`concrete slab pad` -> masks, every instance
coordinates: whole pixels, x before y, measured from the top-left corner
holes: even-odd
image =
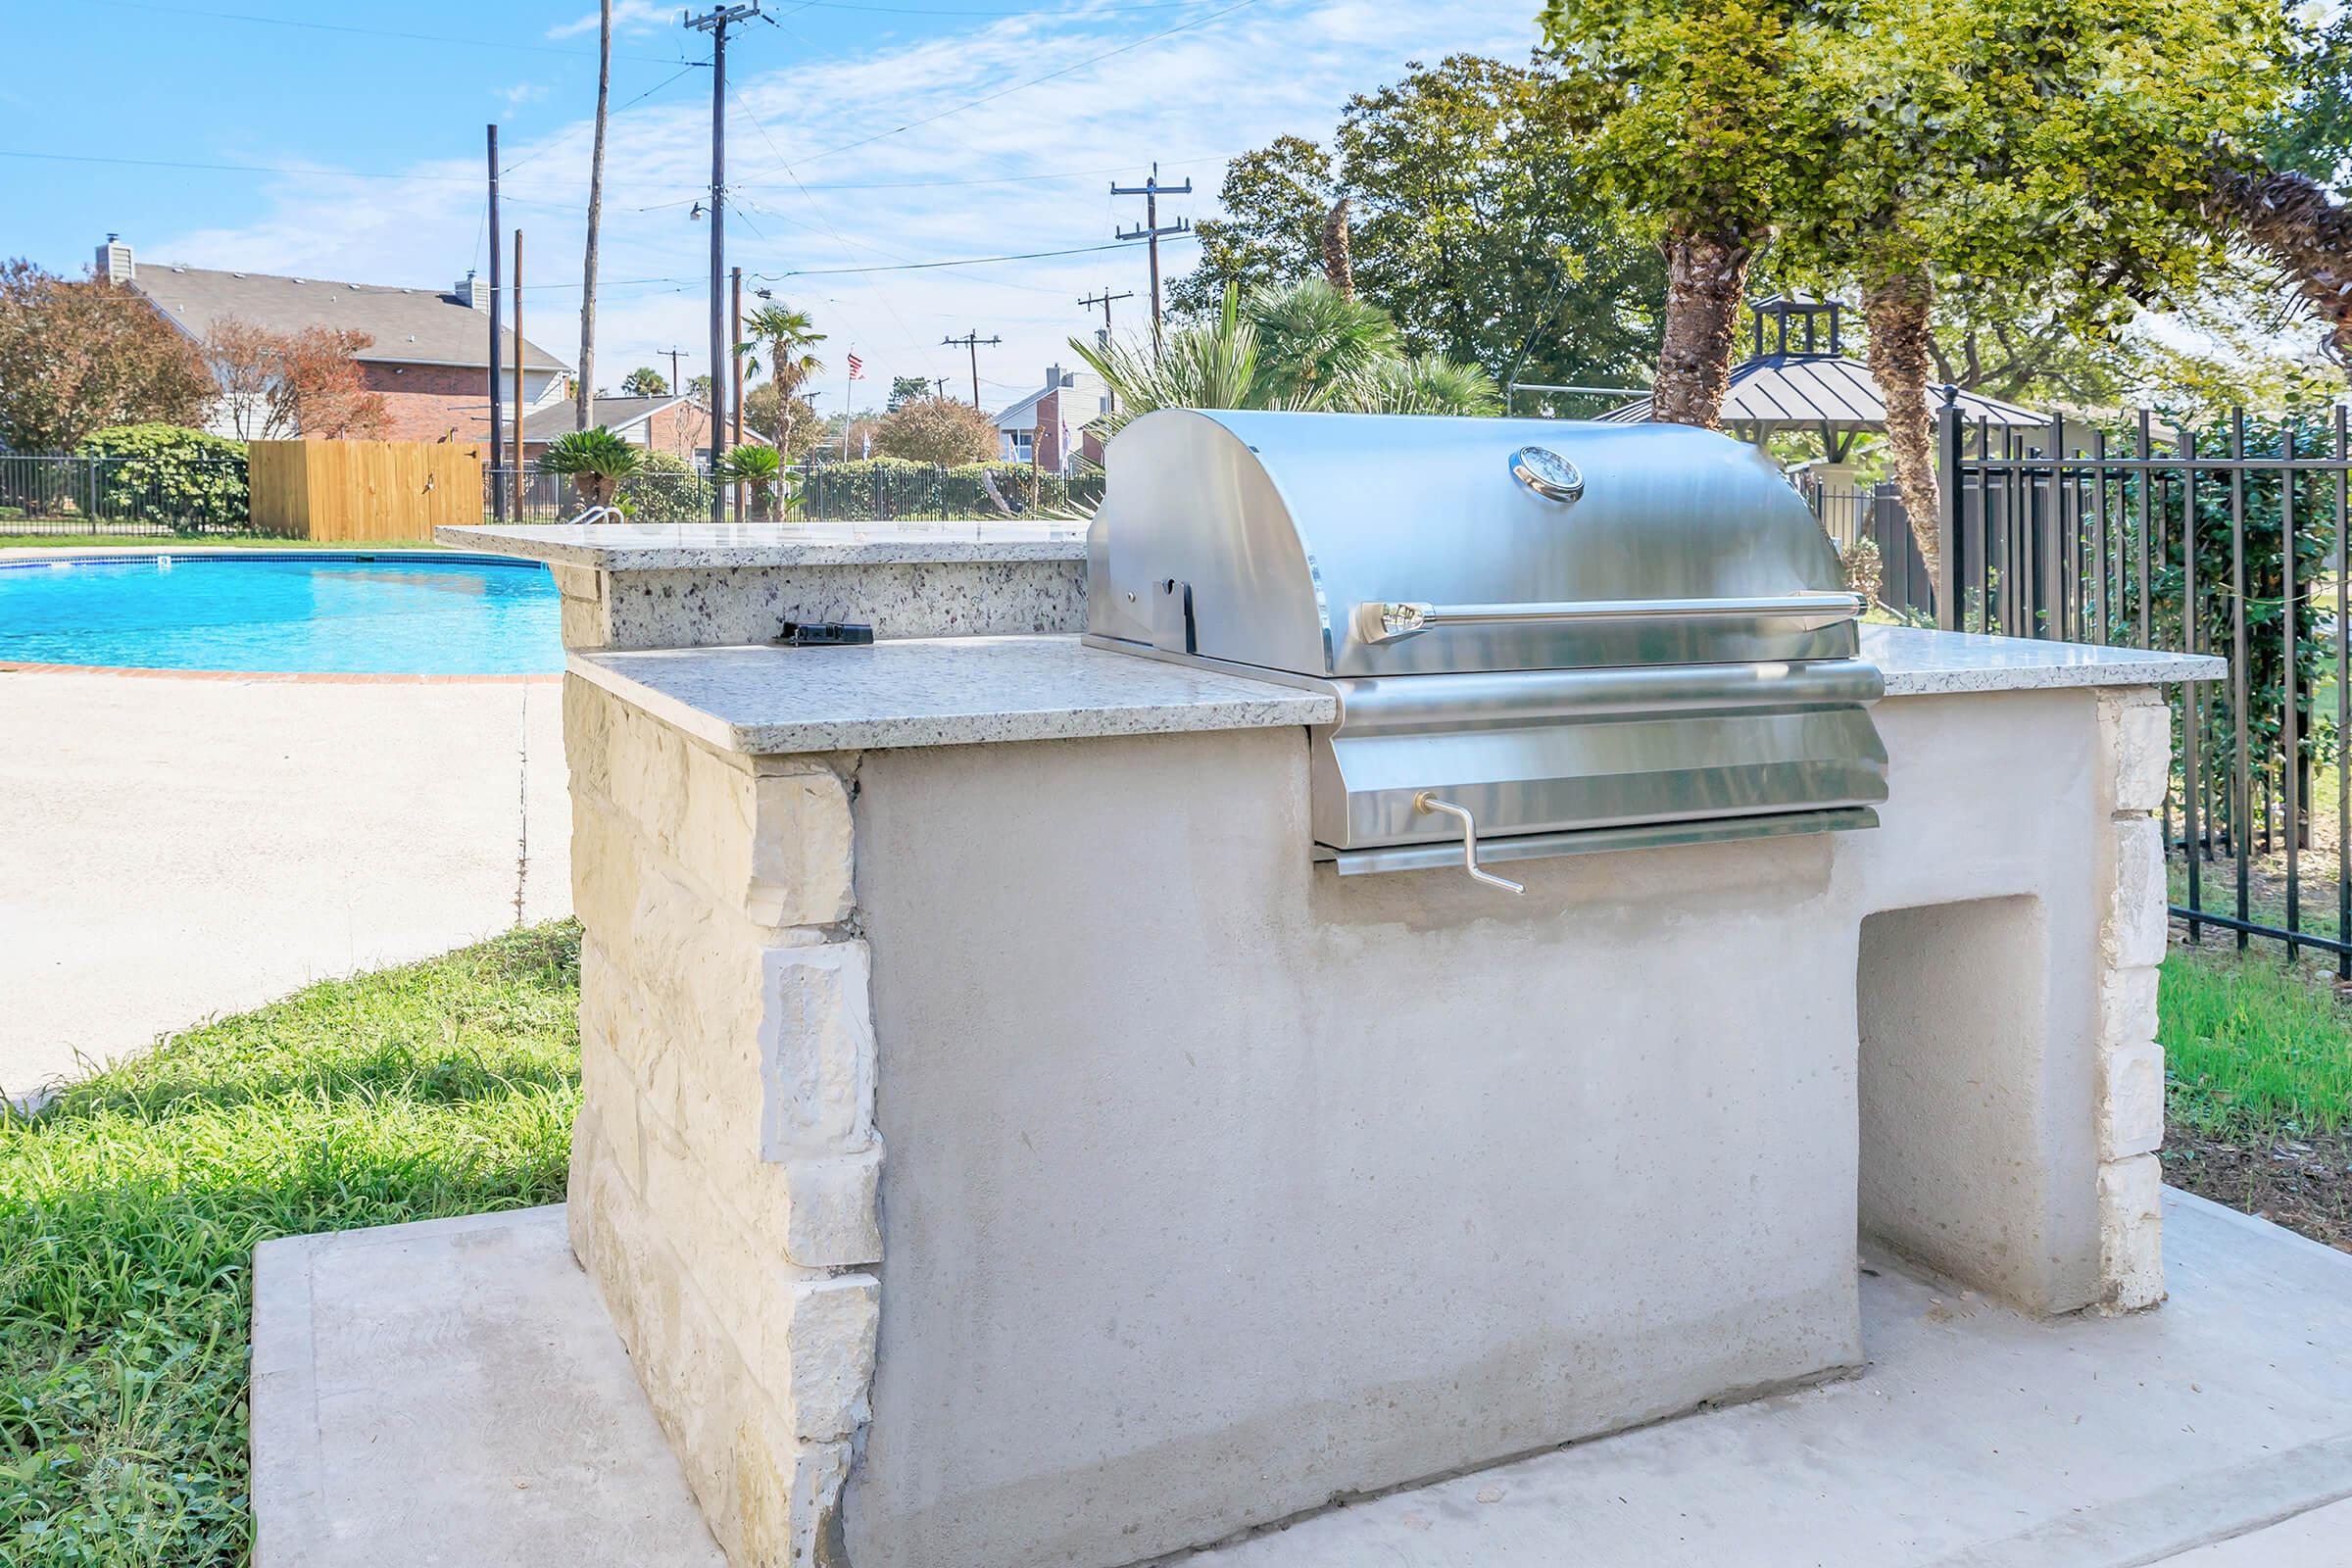
[[[278,998],[312,981],[442,953],[514,925],[518,884],[526,920],[569,912],[568,809],[557,684],[325,682],[0,671],[0,796],[9,802],[0,858],[0,1095],[17,1098],[81,1066],[147,1048],[158,1035]]]
[[[1713,1562],[1750,1568],[2335,1568],[2352,1559],[2352,1258],[2185,1194],[2167,1193],[2168,1304],[2139,1317],[2033,1320],[1874,1259],[1862,1284],[1870,1369],[1858,1379],[1674,1421],[1342,1507],[1176,1560],[1186,1568],[1631,1568]],[[258,1253],[253,1415],[262,1568],[416,1564],[718,1563],[618,1343],[564,1244],[560,1208],[269,1244]]]
[[[658,1568],[724,1568],[597,1298],[571,1257],[560,1206],[270,1242],[256,1250],[251,1398],[258,1568],[578,1568],[607,1563]]]

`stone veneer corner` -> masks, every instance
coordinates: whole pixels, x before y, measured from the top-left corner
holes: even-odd
[[[2115,850],[2115,878],[2101,918],[2095,1071],[2102,1307],[2109,1311],[2130,1311],[2156,1305],[2165,1296],[2161,1242],[2161,1165],[2156,1155],[2164,1135],[2164,1058],[2156,1036],[2158,970],[2165,956],[2169,922],[2163,842],[2154,813],[2165,798],[2170,772],[2170,707],[2160,692],[2150,688],[2114,688],[2097,693],[2100,754],[2110,767],[2107,794]]]
[[[583,1104],[574,1140],[569,1219],[573,1250],[597,1285],[720,1546],[736,1564],[840,1564],[840,1496],[868,1409],[878,1313],[880,1139],[873,1121],[875,1059],[865,947],[856,932],[849,805],[857,758],[846,756],[760,765],[710,750],[573,676],[565,684],[566,742],[573,775],[575,907],[582,924],[581,1031]]]

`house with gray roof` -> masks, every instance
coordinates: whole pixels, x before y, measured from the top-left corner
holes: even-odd
[[[222,321],[239,320],[284,335],[315,327],[363,332],[372,341],[355,355],[364,385],[385,397],[388,439],[485,442],[489,432],[490,289],[471,274],[448,291],[367,283],[338,278],[294,276],[136,262],[130,246],[112,236],[96,250],[98,274],[136,289],[169,321],[199,343]],[[526,338],[520,340],[525,413],[564,401],[569,365]],[[501,326],[502,398],[512,400],[517,339],[511,328]],[[224,407],[217,412],[212,425],[222,434],[235,434],[235,410]]]
[[[610,430],[631,444],[674,455],[699,467],[708,467],[710,458],[710,414],[705,403],[695,397],[675,393],[656,396],[598,396],[592,400],[592,423]],[[525,460],[536,460],[550,441],[580,428],[574,400],[567,398],[529,411],[524,421],[523,441]],[[745,444],[770,445],[766,437],[747,429]]]

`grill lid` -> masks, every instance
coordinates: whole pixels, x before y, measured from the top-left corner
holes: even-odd
[[[1759,452],[1712,433],[1680,426],[1234,411],[1160,411],[1135,419],[1113,442],[1113,483],[1090,534],[1090,631],[1096,635],[1303,675],[1349,676],[1852,658],[1858,603],[1844,592],[1835,552],[1804,505]]]

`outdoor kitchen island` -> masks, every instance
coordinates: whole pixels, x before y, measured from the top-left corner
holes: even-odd
[[[2216,660],[1863,627],[1886,782],[1877,828],[1509,859],[1518,896],[1446,866],[1359,874],[1310,853],[1315,733],[1339,717],[1330,694],[1037,635],[574,654],[567,685],[585,1091],[569,1196],[569,1229],[715,1538],[733,1562],[936,1567],[1132,1564],[1362,1494],[1859,1368],[1871,1354],[1857,1308],[1858,1235],[2031,1313],[2147,1307],[2163,1297],[2158,1226],[2162,1070],[2152,1033],[2166,916],[2156,821],[2168,752],[2160,683],[2219,675]]]

